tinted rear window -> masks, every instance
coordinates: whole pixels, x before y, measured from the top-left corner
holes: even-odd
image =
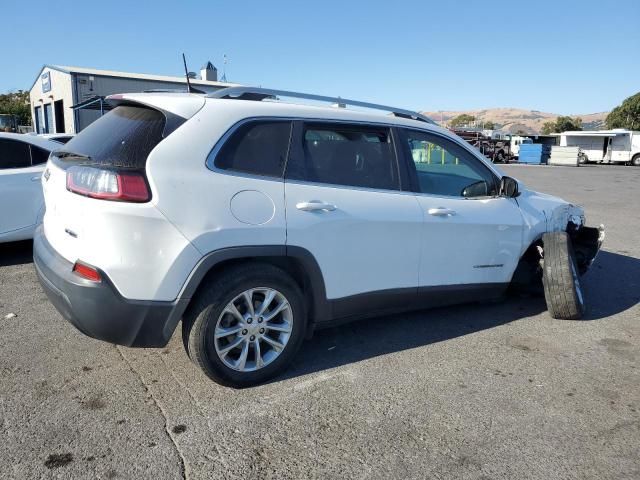
[[[0,169],[19,168],[27,167],[31,166],[31,159],[28,144],[17,140],[0,139]]]
[[[35,146],[31,144],[31,153],[32,165],[38,165],[47,162],[49,155],[49,151],[43,149]]]
[[[291,121],[254,121],[248,122],[237,129],[224,145],[214,160],[217,168],[264,176],[282,177],[289,146],[291,126]]]
[[[68,152],[91,157],[90,163],[95,164],[125,168],[144,168],[148,155],[161,140],[165,124],[165,117],[160,111],[138,106],[119,106],[91,124],[58,150],[58,152]],[[87,162],[77,157],[66,157],[63,161],[76,161]]]

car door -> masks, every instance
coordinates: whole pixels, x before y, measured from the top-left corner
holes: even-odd
[[[13,139],[0,139],[0,230],[2,234],[32,226],[37,222],[40,211],[43,205],[42,189],[40,179],[44,165],[32,165],[31,148],[28,143]],[[42,157],[46,160],[48,152],[33,146],[35,163]]]
[[[522,245],[523,219],[515,198],[498,197],[499,178],[464,145],[443,135],[419,130],[403,129],[400,134],[402,148],[411,176],[414,180],[414,189],[424,217],[421,239],[420,274],[419,284],[423,288],[443,286],[486,286],[490,284],[503,285],[509,282],[518,263]]]
[[[402,190],[393,134],[389,127],[344,123],[320,122],[295,122],[285,180],[285,195],[287,223],[287,245],[302,247],[311,253],[319,265],[324,281],[327,298],[332,302],[333,316],[341,316],[390,309],[415,297],[418,275],[422,213],[412,193]],[[354,297],[363,300],[352,302]]]

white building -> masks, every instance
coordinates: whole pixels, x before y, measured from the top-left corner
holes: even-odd
[[[104,97],[117,93],[128,93],[162,89],[173,90],[186,90],[186,77],[165,76],[102,70],[88,68],[50,65],[44,65],[38,75],[30,90],[30,99],[34,130],[39,133],[77,133],[102,115],[110,106],[104,102]],[[217,82],[217,69],[209,62],[201,69],[201,79],[190,79],[191,86],[206,93],[238,84]]]

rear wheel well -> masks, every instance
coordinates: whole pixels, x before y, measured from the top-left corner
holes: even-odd
[[[312,286],[310,277],[301,261],[294,257],[286,256],[248,256],[250,257],[233,258],[221,261],[210,268],[199,283],[186,310],[188,310],[194,302],[193,299],[197,298],[203,288],[204,288],[217,278],[226,272],[241,265],[254,264],[268,264],[276,267],[284,271],[293,279],[303,292],[306,307],[306,311],[308,322],[313,324],[316,314],[314,307],[315,303],[314,292]]]

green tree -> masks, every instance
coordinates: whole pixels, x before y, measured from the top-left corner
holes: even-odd
[[[555,121],[551,121],[545,122],[542,126],[541,130],[542,134],[547,135],[553,133],[561,133],[567,131],[577,131],[582,130],[582,119],[578,117],[574,118],[567,116],[558,116]]]
[[[607,128],[623,128],[633,130],[640,130],[640,92],[629,97],[622,102],[622,104],[614,108],[608,115],[605,121]]]
[[[31,115],[29,99],[29,92],[19,90],[16,92],[9,92],[5,94],[0,94],[0,114],[10,114],[18,116],[18,123],[21,125],[31,125]]]
[[[488,130],[494,130],[496,127],[495,123],[491,121],[484,121],[483,124],[484,124],[484,128]]]
[[[454,127],[467,125],[476,120],[474,116],[466,114],[462,114],[455,117],[449,122],[451,127]]]

